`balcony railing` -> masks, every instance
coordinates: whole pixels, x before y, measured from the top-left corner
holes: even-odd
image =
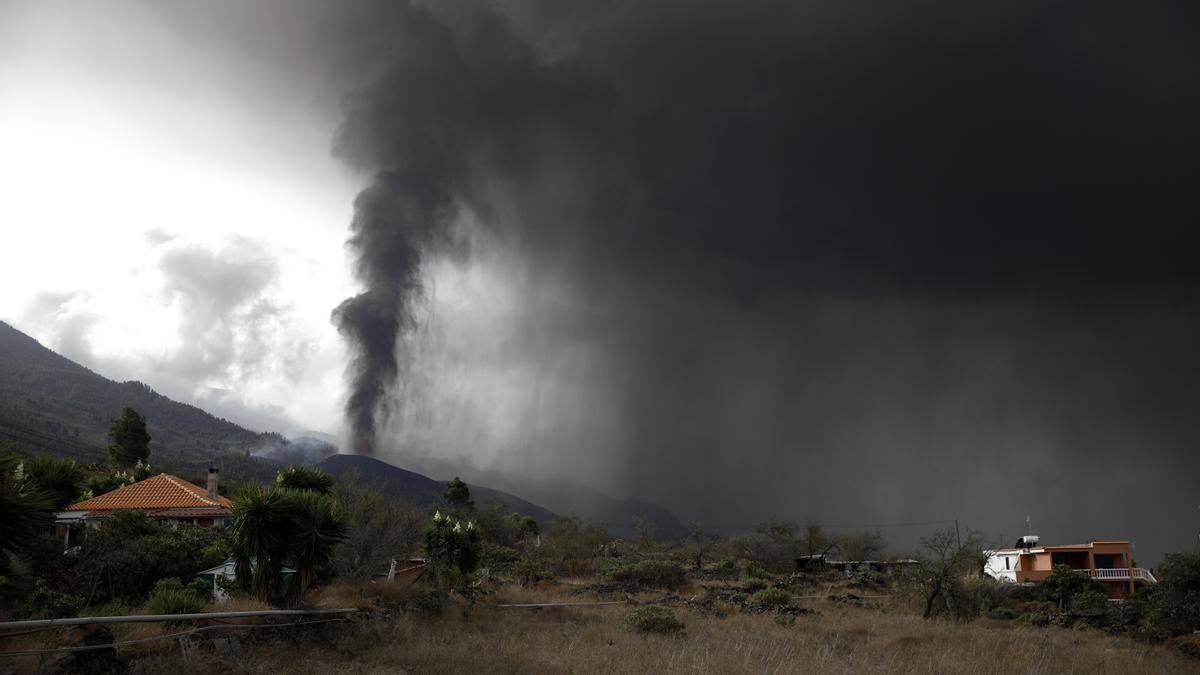
[[[1157,581],[1149,570],[1142,568],[1113,568],[1109,569],[1099,569],[1089,570],[1091,576],[1096,579],[1103,580],[1126,580],[1131,579],[1145,581],[1151,583],[1157,583]]]

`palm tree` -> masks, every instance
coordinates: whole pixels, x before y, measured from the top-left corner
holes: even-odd
[[[12,570],[14,559],[27,550],[29,541],[48,531],[54,512],[53,498],[41,490],[21,479],[18,458],[6,452],[0,451],[0,576]]]
[[[318,469],[302,465],[295,465],[279,471],[276,480],[277,487],[298,490],[304,490],[324,495],[331,495],[334,482],[333,478],[325,472]]]
[[[236,576],[244,591],[253,591],[261,600],[277,600],[283,596],[283,563],[289,548],[293,509],[286,494],[279,490],[253,485],[242,489],[235,500],[231,517],[231,541],[236,561]]]
[[[289,491],[288,499],[291,503],[292,516],[290,557],[297,571],[298,582],[296,593],[301,593],[311,586],[317,570],[331,563],[335,547],[347,538],[349,531],[348,520],[335,506],[331,497],[308,491]]]
[[[83,491],[84,483],[88,476],[87,469],[74,461],[41,455],[36,455],[24,460],[22,466],[25,482],[37,487],[53,499],[55,509],[62,509],[78,500]]]

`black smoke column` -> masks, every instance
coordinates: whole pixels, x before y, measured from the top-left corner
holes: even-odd
[[[349,246],[357,253],[356,274],[368,289],[344,302],[333,312],[333,319],[342,335],[349,341],[353,354],[350,366],[351,392],[345,407],[352,434],[354,453],[373,454],[378,421],[386,421],[388,394],[396,385],[399,372],[397,341],[414,328],[413,305],[420,292],[421,250],[433,240],[450,201],[433,180],[414,171],[387,171],[377,174],[372,185],[357,196]]]

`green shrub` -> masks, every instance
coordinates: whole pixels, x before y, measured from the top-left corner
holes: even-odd
[[[1176,553],[1167,555],[1158,572],[1161,583],[1137,592],[1135,596],[1154,589],[1147,596],[1149,607],[1147,618],[1149,626],[1155,634],[1165,636],[1180,635],[1200,630],[1200,553]]]
[[[768,584],[764,579],[750,577],[742,583],[742,589],[746,592],[751,594],[768,588]]]
[[[522,585],[529,585],[541,581],[553,579],[554,574],[539,561],[529,558],[519,560],[514,570],[514,574],[518,582]]]
[[[1107,615],[1109,607],[1108,595],[1102,591],[1090,589],[1074,595],[1069,603],[1072,614],[1094,617]]]
[[[625,617],[623,623],[627,629],[643,634],[650,633],[665,635],[682,635],[686,626],[679,620],[672,609],[657,605],[644,605],[635,609]]]
[[[1000,620],[1012,620],[1017,618],[1017,613],[1013,609],[1002,606],[992,608],[987,614],[989,618]]]
[[[76,596],[51,589],[44,579],[38,578],[35,583],[34,589],[26,602],[31,615],[51,619],[70,617],[76,616],[82,604],[82,599]]]
[[[752,595],[750,600],[753,605],[779,607],[790,605],[791,595],[783,589],[773,587],[760,590]]]
[[[1022,625],[1035,626],[1046,626],[1050,624],[1050,617],[1047,613],[1039,612],[1026,613],[1017,618],[1017,622]]]
[[[201,591],[194,582],[184,585],[177,577],[158,580],[151,592],[146,607],[149,612],[155,614],[185,614],[202,612],[207,606],[209,601],[206,593],[211,592],[207,589],[208,583],[198,579],[205,588]]]
[[[795,614],[787,613],[779,613],[774,616],[774,622],[781,626],[789,627],[794,625],[796,620]]]
[[[613,581],[636,583],[640,585],[660,588],[673,589],[681,587],[686,582],[686,573],[677,563],[663,560],[644,560],[636,563],[623,565],[612,571],[609,576]]]
[[[887,577],[879,571],[872,569],[865,569],[856,573],[850,585],[860,588],[867,588],[883,586],[887,586]]]
[[[500,545],[495,545],[485,541],[483,544],[481,566],[492,568],[503,567],[519,562],[521,558],[520,552],[511,547]]]
[[[751,578],[764,579],[768,578],[769,574],[763,566],[754,562],[747,562],[744,571],[745,576]]]
[[[1070,607],[1073,597],[1089,592],[1096,592],[1103,593],[1103,586],[1091,578],[1087,571],[1074,569],[1066,565],[1055,565],[1051,573],[1042,584],[1048,600],[1056,602],[1061,611]]]
[[[170,577],[189,578],[197,571],[218,564],[224,560],[216,543],[221,532],[184,523],[174,529],[163,527],[139,511],[117,511],[97,528],[88,530],[82,542],[82,550],[68,574],[62,576],[72,592],[83,597],[89,597],[92,604],[102,604],[114,600],[122,600],[133,606],[143,604],[157,580]]]

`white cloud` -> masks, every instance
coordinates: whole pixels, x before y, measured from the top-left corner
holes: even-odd
[[[284,416],[308,428],[333,431],[340,423],[343,349],[328,312],[353,290],[343,244],[356,184],[327,153],[333,121],[308,104],[302,90],[258,87],[243,71],[216,66],[201,45],[187,43],[163,24],[118,5],[99,10],[86,4],[53,10],[32,2],[3,16],[0,38],[0,242],[0,317],[110,378],[142,380],[164,393],[261,428]]]

